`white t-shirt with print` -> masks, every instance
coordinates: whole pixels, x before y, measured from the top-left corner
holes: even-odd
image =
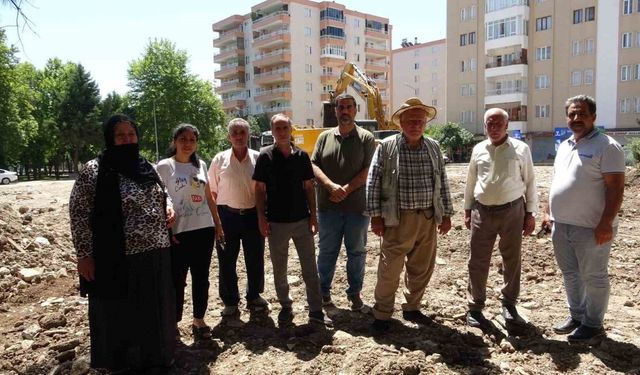
[[[173,206],[176,213],[176,221],[172,230],[174,234],[214,226],[213,219],[207,201],[205,193],[205,188],[208,181],[207,168],[205,161],[199,160],[199,167],[195,167],[192,163],[182,163],[178,162],[173,158],[168,158],[160,161],[156,168],[158,173],[165,184],[168,192],[173,202]]]

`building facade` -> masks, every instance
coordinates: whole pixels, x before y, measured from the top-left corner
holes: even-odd
[[[220,82],[216,92],[222,97],[224,110],[229,114],[242,115],[271,115],[281,111],[291,117],[295,125],[301,127],[322,127],[322,101],[327,100],[346,62],[353,62],[375,81],[381,92],[385,109],[390,106],[391,44],[392,31],[388,19],[348,9],[343,5],[331,1],[317,2],[306,0],[267,0],[252,7],[250,13],[245,15],[233,15],[213,24],[213,31],[218,33],[212,45],[219,50],[214,54],[214,62],[220,65],[214,76]],[[360,109],[359,117],[368,118],[365,100],[353,91]]]
[[[419,44],[416,38],[413,42],[403,41],[401,48],[392,50],[392,89],[393,95],[391,104],[393,109],[397,109],[407,98],[415,96],[421,99],[423,103],[429,104],[437,109],[437,115],[434,122],[443,124],[447,122],[446,99],[446,92],[447,88],[446,81],[447,64],[446,55],[446,40],[442,39]]]
[[[597,123],[624,144],[627,136],[635,136],[640,128],[640,0],[635,0],[448,0],[447,5],[447,50],[448,70],[447,115],[450,121],[456,121],[475,134],[483,134],[483,115],[486,108],[501,107],[509,113],[511,130],[532,145],[534,160],[543,160],[555,155],[556,135],[566,127],[564,102],[569,97],[580,94],[592,95],[598,102]]]

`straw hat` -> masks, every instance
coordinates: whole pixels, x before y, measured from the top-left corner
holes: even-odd
[[[437,111],[434,107],[423,104],[420,99],[416,97],[411,97],[404,102],[395,112],[392,116],[392,121],[394,125],[400,126],[400,118],[401,114],[408,110],[413,109],[419,109],[425,111],[427,116],[427,122],[432,120],[436,115]]]

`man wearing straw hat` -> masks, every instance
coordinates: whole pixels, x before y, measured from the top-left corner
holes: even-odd
[[[382,239],[375,292],[375,303],[373,311],[375,318],[372,328],[374,334],[382,333],[389,328],[389,321],[393,313],[396,293],[402,268],[406,268],[404,293],[405,301],[402,306],[404,320],[425,324],[429,320],[420,310],[421,300],[434,269],[436,255],[437,233],[446,234],[450,229],[453,209],[443,157],[437,142],[423,135],[427,122],[436,117],[436,109],[423,103],[415,97],[405,101],[392,117],[393,123],[402,127],[402,133],[383,140],[374,153],[366,184],[366,212],[371,218],[371,230]]]

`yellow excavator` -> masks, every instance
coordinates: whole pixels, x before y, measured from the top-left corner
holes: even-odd
[[[367,120],[356,120],[357,124],[364,127],[373,132],[376,139],[382,139],[390,135],[398,133],[400,128],[386,119],[380,93],[375,81],[368,76],[353,63],[349,62],[344,67],[336,83],[335,90],[330,92],[330,102],[323,102],[323,128],[299,128],[294,126],[292,136],[294,144],[311,154],[315,146],[316,141],[320,133],[328,128],[337,126],[337,120],[335,114],[335,98],[346,91],[349,86],[353,88],[367,103],[367,112],[370,118]],[[273,139],[270,132],[263,133],[261,142],[263,146],[272,143]]]

